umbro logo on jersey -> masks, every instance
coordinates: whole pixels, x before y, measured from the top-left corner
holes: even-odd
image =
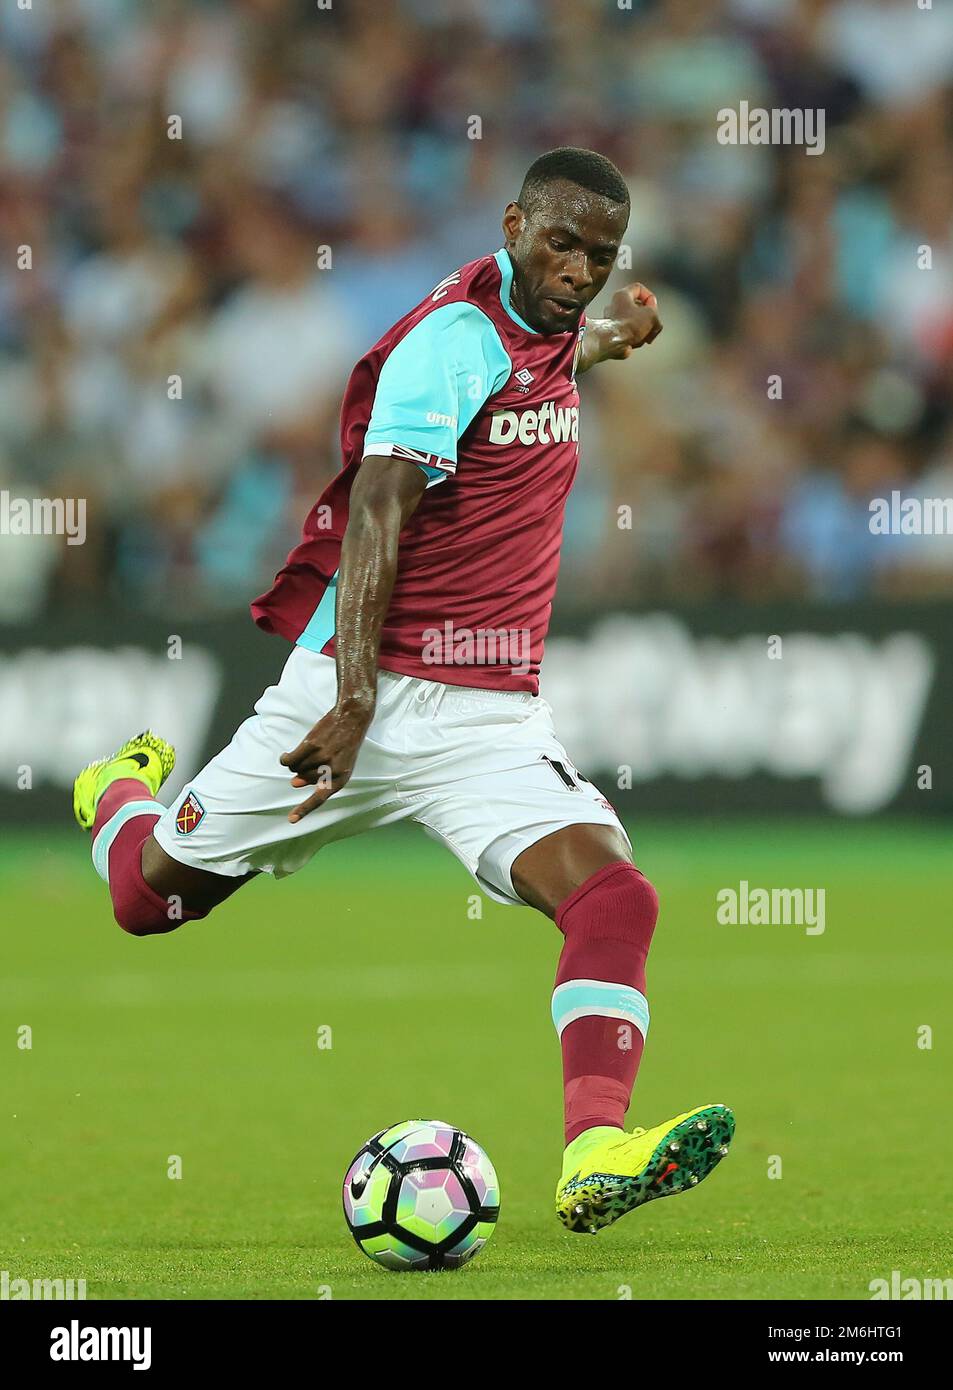
[[[517,439],[524,445],[558,443],[578,440],[579,413],[577,406],[557,407],[553,401],[546,401],[537,409],[519,411],[507,410],[492,413],[488,442],[500,445],[510,444]]]
[[[520,385],[521,392],[528,392],[530,385],[535,379],[532,373],[526,368],[521,368],[515,375],[515,379]]]

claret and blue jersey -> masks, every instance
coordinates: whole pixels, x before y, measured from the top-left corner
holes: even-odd
[[[302,538],[269,591],[251,606],[257,624],[313,650],[334,655],[335,586],[351,488],[359,463],[368,456],[409,460],[427,472],[428,490],[400,536],[397,579],[382,633],[379,664],[383,669],[458,685],[535,691],[556,582],[565,503],[578,461],[578,395],[574,378],[584,327],[548,336],[534,331],[511,307],[512,264],[505,249],[450,274],[355,365],[342,404],[341,437],[344,466],[309,513]],[[516,662],[493,641],[480,645],[478,633],[523,633]],[[436,652],[428,635],[436,630],[476,638]],[[483,659],[458,664],[460,650],[483,653]]]

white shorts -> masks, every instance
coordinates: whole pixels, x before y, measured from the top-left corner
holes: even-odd
[[[612,825],[626,835],[612,806],[596,788],[576,771],[554,733],[551,708],[543,698],[520,692],[484,691],[380,671],[375,713],[347,784],[297,823],[288,822],[287,813],[306,799],[312,789],[291,787],[292,772],[280,764],[279,756],[294,749],[336,699],[336,667],[332,658],[295,646],[277,685],[268,687],[226,748],[206,765],[155,825],[154,837],[169,855],[187,865],[233,877],[260,870],[281,878],[301,868],[325,844],[382,826],[411,820],[444,844],[460,859],[486,894],[500,903],[524,905],[511,884],[511,865],[524,849],[558,829],[580,823]]]

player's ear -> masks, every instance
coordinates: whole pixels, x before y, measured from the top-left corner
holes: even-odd
[[[517,202],[510,202],[503,213],[502,227],[507,243],[515,242],[523,230],[525,223],[525,214]]]

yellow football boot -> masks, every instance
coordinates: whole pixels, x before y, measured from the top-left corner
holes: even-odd
[[[73,807],[76,820],[83,829],[90,830],[94,822],[98,801],[109,785],[122,778],[134,778],[144,783],[153,797],[174,769],[175,751],[171,744],[150,731],[146,731],[129,740],[114,754],[90,764],[81,771],[74,782]]]
[[[583,1132],[566,1148],[561,1176],[556,1191],[556,1214],[569,1231],[594,1233],[648,1201],[688,1190],[698,1184],[726,1156],[734,1131],[734,1113],[722,1104],[701,1106],[649,1130],[638,1128],[630,1133],[610,1127],[596,1127]]]

